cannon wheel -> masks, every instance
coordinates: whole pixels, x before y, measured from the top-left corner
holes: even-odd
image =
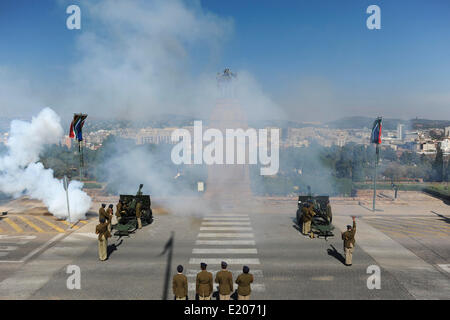
[[[147,219],[147,223],[150,224],[152,223],[153,219],[152,211],[151,209],[147,210],[149,211],[148,214]]]

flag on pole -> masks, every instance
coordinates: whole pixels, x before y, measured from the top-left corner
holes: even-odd
[[[82,134],[82,130],[86,117],[87,119],[87,114],[74,114],[74,118],[70,126],[70,130],[69,135],[70,138],[75,138],[79,141],[83,140]]]
[[[371,143],[380,144],[381,144],[382,126],[382,119],[383,118],[379,117],[374,121],[371,135]]]

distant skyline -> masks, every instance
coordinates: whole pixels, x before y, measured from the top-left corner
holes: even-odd
[[[246,104],[256,103],[248,109],[249,115],[258,114],[261,106],[261,117],[271,119],[278,115],[283,120],[327,122],[348,116],[360,116],[411,119],[416,117],[430,119],[450,119],[450,2],[445,0],[419,1],[367,1],[363,0],[329,1],[210,0],[206,1],[126,1],[43,1],[5,0],[0,2],[0,105],[3,116],[30,116],[45,106],[53,107],[58,113],[70,113],[79,109],[103,116],[149,117],[153,114],[177,112],[188,115],[203,115],[211,104],[210,90],[215,73],[228,67],[243,75]],[[82,30],[67,30],[65,8],[71,4],[79,4],[82,14]],[[366,26],[366,7],[376,3],[381,9],[381,30],[368,30]]]

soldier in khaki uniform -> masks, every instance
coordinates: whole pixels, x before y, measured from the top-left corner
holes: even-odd
[[[238,300],[250,300],[251,287],[250,284],[253,283],[253,275],[249,273],[249,267],[244,265],[243,269],[243,273],[238,276],[236,280],[236,284],[238,284],[238,288],[237,290],[238,296]]]
[[[108,217],[108,231],[111,232],[111,227],[113,215],[113,206],[111,203],[106,210],[106,213]]]
[[[123,204],[121,200],[119,200],[119,201],[116,205],[116,212],[115,214],[117,222],[118,224],[120,217],[121,219],[121,214],[123,206]]]
[[[227,270],[227,263],[223,261],[221,264],[222,270],[216,273],[215,282],[219,284],[219,294],[220,300],[230,300],[230,295],[233,290],[233,283],[232,274],[231,272]]]
[[[141,211],[142,203],[140,200],[136,205],[136,216],[138,225],[138,229],[141,229],[142,228],[141,215]]]
[[[196,293],[198,294],[199,300],[211,300],[211,295],[213,291],[213,278],[212,273],[206,271],[207,264],[205,263],[201,263],[201,269],[202,271],[197,274],[196,283]]]
[[[177,268],[178,274],[176,274],[173,278],[173,291],[175,298],[175,300],[187,300],[188,289],[188,285],[187,278],[186,276],[182,274],[183,270],[183,266],[179,265]]]
[[[99,258],[102,262],[103,261],[107,259],[107,256],[108,238],[112,236],[108,230],[108,225],[105,218],[103,216],[101,219],[100,217],[100,222],[96,227],[96,234],[98,234],[98,244]]]
[[[353,227],[349,225],[347,225],[347,231],[342,233],[342,240],[344,241],[343,246],[344,244],[345,261],[345,265],[347,266],[351,266],[352,264],[352,256],[354,248],[355,242],[356,225],[355,221],[355,217],[352,217],[353,223]]]
[[[315,214],[314,209],[313,203],[309,203],[307,207],[305,205],[302,209],[302,220],[303,224],[302,233],[305,235],[309,235],[312,239],[313,235],[311,231],[311,223],[312,219]]]
[[[105,210],[106,204],[102,203],[104,204],[101,204],[101,206],[99,210],[99,220],[100,222],[101,218],[104,218],[107,222],[109,219],[109,217]]]

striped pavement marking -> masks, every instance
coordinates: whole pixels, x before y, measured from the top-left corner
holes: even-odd
[[[257,254],[257,249],[255,248],[204,248],[194,248],[192,251],[193,254]]]
[[[21,244],[19,245],[25,244],[36,238],[36,236],[32,235],[6,235],[2,234],[4,235],[0,235],[0,243],[6,243]]]
[[[251,233],[200,233],[199,232],[198,237],[220,238],[222,237],[225,238],[253,238],[253,234]]]
[[[16,223],[9,218],[6,218],[2,220],[4,221],[8,224],[17,232],[23,232],[23,229],[19,227]]]
[[[72,229],[79,229],[79,227],[74,224],[69,222],[65,220],[58,220],[58,221],[67,225],[70,227],[70,225]]]
[[[186,277],[196,277],[197,275],[200,271],[200,269],[187,269],[186,273]],[[250,272],[255,278],[262,278],[263,276],[263,271],[258,269],[259,270],[254,269],[256,270],[251,269]],[[242,273],[242,269],[236,270],[232,270],[228,268],[227,270],[231,272],[232,272],[233,278],[234,279],[235,279]],[[216,274],[216,273],[220,271],[222,271],[218,269],[208,269],[207,271],[212,273],[214,278]]]
[[[220,265],[222,261],[226,261],[230,265],[259,265],[261,261],[257,258],[241,258],[243,259],[235,258],[192,258],[189,260],[189,264],[194,264],[198,265],[202,262],[206,263],[208,265]]]
[[[255,241],[253,240],[197,240],[195,244],[196,245],[255,245]]]
[[[247,214],[210,214],[206,216],[205,217],[205,218],[218,217],[249,217],[249,215]]]
[[[234,225],[241,226],[246,225],[250,225],[250,222],[221,222],[217,221],[215,222],[202,222],[202,225],[207,225],[205,226],[211,225],[215,225],[213,226],[220,225],[226,225],[224,226]]]
[[[0,233],[43,233],[66,232],[79,229],[94,219],[79,220],[75,223],[71,223],[65,220],[57,219],[53,216],[47,216],[23,215],[19,214],[17,215],[11,215],[7,217],[0,218]],[[72,228],[67,228],[63,225],[72,226]]]
[[[45,231],[38,226],[28,219],[22,216],[17,217],[20,219],[30,226],[38,232],[44,233],[43,232]]]
[[[35,218],[41,221],[49,226],[54,229],[61,233],[64,233],[65,232],[64,229],[61,228],[45,219],[41,217],[37,216]]]
[[[265,292],[265,285],[256,283],[257,284],[252,283],[251,286],[252,293],[253,292]],[[188,286],[188,291],[196,291],[196,284],[194,283],[189,283]],[[215,283],[213,285],[213,291],[217,291],[218,289],[218,285],[219,284]],[[237,289],[237,285],[235,285],[236,287]]]
[[[30,253],[20,260],[0,260],[0,263],[23,263],[25,262],[40,251],[42,250],[53,243],[54,242],[65,236],[64,234],[58,234],[52,238],[45,243],[40,246],[32,251]]]
[[[252,248],[248,246],[255,246],[254,233],[253,235],[249,216],[246,214],[212,214],[203,218],[198,237],[195,243],[196,246],[217,246],[215,247],[197,247],[192,249],[192,254],[195,256],[189,260],[189,265],[198,265],[203,262],[209,265],[220,265],[222,261],[226,261],[230,267],[237,266],[239,270],[244,265],[261,265],[259,258],[247,258],[255,255],[259,253],[255,247]],[[252,292],[265,292],[265,285],[257,281],[251,285]],[[263,277],[262,270],[251,270],[252,274],[261,281]],[[187,269],[187,276],[195,278],[199,270]],[[237,278],[243,271],[237,270],[233,271],[229,270],[233,273],[233,279]],[[195,283],[189,283],[189,291],[195,291]],[[213,258],[221,255],[228,257],[226,258]],[[220,270],[212,270],[213,276]],[[214,284],[215,291],[218,289],[218,284]],[[209,255],[213,255],[212,258],[205,258]],[[196,258],[201,254],[204,258]],[[209,231],[220,231],[218,232],[207,232]]]
[[[251,218],[234,217],[236,218],[224,217],[207,217],[202,220],[209,221],[249,221],[250,219]]]
[[[250,227],[238,227],[232,226],[230,227],[200,227],[200,231],[250,231],[253,229]]]

